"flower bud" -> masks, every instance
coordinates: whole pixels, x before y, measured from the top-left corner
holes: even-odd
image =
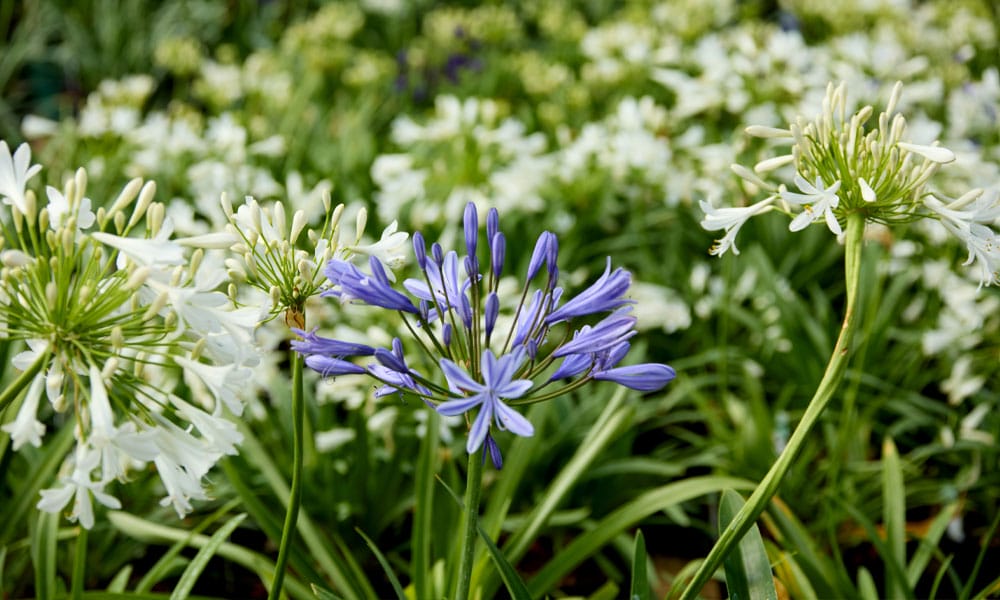
[[[504,264],[505,256],[505,237],[503,233],[498,232],[493,235],[491,242],[491,261],[492,271],[495,278],[499,278]]]
[[[422,270],[426,270],[426,248],[425,241],[420,231],[418,231],[413,233],[412,241],[414,252],[418,267]]]

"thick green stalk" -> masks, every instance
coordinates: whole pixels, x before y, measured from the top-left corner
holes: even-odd
[[[18,395],[34,378],[41,370],[48,360],[49,354],[45,351],[33,362],[29,368],[25,371],[9,386],[0,394],[0,414],[1,416],[7,407]]]
[[[462,547],[462,551],[455,596],[455,600],[467,600],[470,595],[475,546],[478,535],[478,517],[482,478],[483,463],[485,447],[477,452],[469,454],[466,488],[464,500],[464,511]]]
[[[828,404],[844,375],[857,321],[856,301],[860,278],[860,268],[865,220],[862,214],[851,214],[847,221],[845,249],[846,308],[840,334],[823,376],[800,421],[791,435],[784,449],[748,500],[720,537],[685,589],[681,600],[693,600],[719,567],[726,556],[740,541],[766,507],[804,443],[809,433]]]
[[[293,451],[292,481],[289,499],[271,588],[268,596],[269,600],[276,600],[280,597],[288,557],[296,527],[301,499],[303,452],[304,406],[303,397],[303,359],[297,352],[291,351],[292,382],[292,405]]]

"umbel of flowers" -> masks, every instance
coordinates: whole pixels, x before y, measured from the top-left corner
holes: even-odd
[[[443,415],[466,415],[470,426],[466,448],[471,455],[485,445],[498,469],[502,463],[494,435],[505,430],[520,436],[533,436],[534,426],[513,407],[554,398],[596,380],[612,381],[640,391],[657,391],[674,378],[674,369],[662,364],[619,365],[628,352],[635,325],[627,295],[631,280],[630,272],[609,265],[596,281],[572,299],[564,300],[557,267],[558,243],[556,236],[547,230],[538,237],[519,293],[501,293],[500,281],[504,273],[506,240],[499,227],[498,211],[490,209],[485,222],[485,244],[480,244],[480,225],[476,206],[469,202],[464,211],[464,255],[432,243],[429,254],[422,234],[413,234],[413,245],[419,276],[402,282],[407,294],[394,288],[379,258],[371,256],[368,273],[343,260],[330,260],[324,271],[333,286],[325,294],[398,312],[421,356],[418,361],[406,356],[401,338],[394,339],[391,348],[380,348],[321,337],[314,332],[298,331],[302,339],[293,342],[293,349],[306,356],[305,365],[326,376],[365,374],[381,383],[376,395],[414,394]],[[357,357],[371,357],[366,365],[357,364]],[[480,252],[488,259],[481,263]]]
[[[823,221],[833,234],[840,235],[849,215],[860,215],[865,222],[889,225],[926,218],[935,219],[966,244],[969,254],[965,264],[977,263],[981,286],[997,283],[1000,271],[1000,239],[989,226],[1000,216],[1000,196],[975,189],[956,199],[945,198],[927,187],[928,180],[943,165],[956,160],[953,152],[937,144],[919,145],[905,141],[907,126],[904,116],[895,112],[902,90],[901,82],[894,86],[885,110],[879,114],[874,128],[868,125],[875,112],[869,104],[848,116],[846,84],[835,86],[830,83],[819,116],[810,121],[800,117],[786,129],[752,126],[746,129],[748,135],[792,143],[791,152],[761,161],[751,170],[741,165],[733,165],[733,171],[752,186],[769,192],[768,197],[750,206],[717,208],[704,201],[700,202],[705,215],[702,225],[709,230],[724,230],[725,234],[711,249],[712,254],[721,255],[731,248],[736,255],[735,237],[744,223],[753,216],[777,209],[792,216],[790,231],[798,231],[817,221]],[[786,165],[794,166],[793,182],[800,192],[789,191],[784,183],[776,185],[763,179]]]
[[[200,249],[187,258],[184,246],[171,238],[173,227],[161,204],[153,201],[155,185],[133,179],[107,208],[94,209],[86,195],[87,173],[80,168],[62,189],[46,188],[47,204],[41,209],[27,183],[42,167],[31,164],[30,148],[22,144],[12,156],[5,142],[0,142],[0,225],[3,235],[0,245],[0,339],[27,344],[28,349],[14,357],[14,366],[23,372],[0,396],[0,412],[19,400],[15,418],[1,427],[10,435],[15,450],[27,444],[41,446],[52,413],[69,414],[76,446],[68,455],[55,487],[43,491],[38,508],[56,513],[70,505],[69,517],[89,529],[94,523],[94,501],[116,509],[121,503],[106,488],[113,480],[125,480],[130,469],[152,461],[167,493],[161,504],[172,505],[181,517],[192,509],[191,500],[208,497],[200,481],[221,456],[234,453],[242,437],[222,412],[242,413],[238,391],[258,359],[252,339],[256,310],[231,310],[225,294],[214,291],[226,274],[221,265],[211,266]],[[191,403],[172,393],[180,373],[195,396]]]

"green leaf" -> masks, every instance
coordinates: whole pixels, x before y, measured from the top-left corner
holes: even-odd
[[[798,562],[794,550],[790,552],[782,552],[774,567],[777,578],[784,584],[788,596],[801,600],[820,600],[811,582]]]
[[[207,544],[201,548],[181,576],[170,597],[171,600],[183,600],[189,595],[193,587],[210,560],[216,553],[222,544],[226,542],[229,537],[239,524],[247,517],[246,513],[242,513],[232,518],[212,535]]]
[[[73,434],[74,427],[72,423],[67,423],[42,448],[43,458],[41,464],[34,467],[32,471],[32,477],[21,487],[17,491],[17,499],[9,504],[5,501],[3,509],[4,522],[0,534],[0,544],[4,544],[10,541],[17,529],[22,526],[38,499],[39,491],[43,486],[48,485],[56,471],[62,463],[75,441]]]
[[[944,507],[931,523],[921,540],[919,546],[913,555],[907,569],[907,580],[910,587],[915,588],[934,553],[938,548],[939,543],[949,523],[958,509],[959,503],[955,502]]]
[[[608,581],[586,599],[588,600],[614,600],[620,597],[620,591],[618,585],[613,581]]]
[[[119,593],[124,592],[132,574],[133,568],[131,564],[127,564],[117,573],[109,584],[106,591],[114,593]]]
[[[748,531],[724,561],[727,587],[732,600],[778,600],[770,564],[758,526],[754,524]],[[720,532],[726,528],[744,504],[743,498],[735,491],[727,489],[722,492],[719,510],[719,524]]]
[[[841,506],[866,532],[868,539],[882,559],[885,567],[887,581],[892,580],[899,595],[889,597],[911,600],[915,599],[913,591],[906,583],[905,565],[896,561],[873,523],[857,508],[834,496],[833,500]]]
[[[650,600],[652,596],[649,584],[647,570],[647,554],[643,535],[641,530],[637,530],[635,538],[632,565],[630,592],[629,596],[630,600]]]
[[[319,587],[315,584],[311,584],[311,588],[314,593],[319,600],[344,600],[332,592],[328,590]]]
[[[227,502],[213,513],[199,522],[188,534],[184,539],[177,540],[157,561],[143,576],[135,587],[135,591],[141,593],[150,592],[155,585],[172,574],[183,571],[190,562],[186,557],[180,556],[180,552],[186,547],[190,545],[194,536],[201,533],[240,504],[239,498]]]
[[[727,488],[752,489],[753,483],[736,478],[717,476],[705,476],[691,478],[652,489],[640,495],[634,500],[609,514],[590,530],[577,536],[571,543],[560,551],[528,584],[532,597],[539,597],[559,582],[559,580],[618,535],[650,515],[695,498],[720,491]]]
[[[873,578],[871,574],[863,565],[858,572],[858,580],[857,584],[858,590],[861,600],[879,600],[879,594]]]
[[[977,579],[984,560],[989,551],[1000,523],[1000,513],[998,513],[986,534],[982,539],[980,551],[977,556],[972,572],[969,575],[965,586],[961,595],[962,598],[969,598],[972,594],[972,587]],[[997,581],[994,581],[991,587],[996,585]]]
[[[49,600],[54,597],[56,589],[56,551],[59,514],[40,511],[37,515],[35,530],[31,542],[31,554],[35,575],[35,595],[40,600]]]
[[[488,552],[493,560],[508,591],[513,600],[531,600],[531,596],[523,580],[512,566],[506,559],[501,551],[481,526],[477,527],[479,535],[484,542]]]
[[[435,411],[428,411],[428,419],[426,425],[426,433],[421,441],[415,476],[415,498],[413,530],[411,535],[412,553],[410,569],[413,589],[416,598],[431,598],[431,590],[429,577],[431,558],[431,544],[433,537],[433,517],[434,477],[437,471],[436,458],[439,442],[439,417]]]
[[[108,511],[108,519],[112,525],[127,535],[141,541],[168,543],[182,541],[189,546],[200,548],[208,544],[210,539],[203,535],[191,535],[191,532],[158,524],[120,511]],[[263,555],[233,543],[225,542],[218,547],[217,554],[245,568],[259,577],[262,582],[266,583],[270,582],[274,568],[274,562]],[[291,597],[297,600],[313,600],[307,587],[295,578],[286,578],[285,589]]]
[[[386,558],[376,545],[362,530],[355,528],[356,532],[362,537],[375,556],[390,582],[399,600],[408,600],[399,581]]]
[[[883,520],[886,536],[886,559],[905,569],[905,529],[906,515],[904,482],[900,460],[896,447],[892,439],[888,437],[883,441],[882,462]],[[904,593],[901,588],[907,585],[907,581],[899,579],[892,570],[887,570],[885,576],[885,588],[886,596],[892,598],[902,597]]]

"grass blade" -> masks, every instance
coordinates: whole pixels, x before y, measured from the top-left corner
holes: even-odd
[[[192,547],[201,548],[208,544],[210,540],[206,535],[191,535],[191,532],[154,523],[121,511],[108,511],[108,519],[112,525],[127,535],[141,541],[156,543],[184,541]],[[262,555],[236,544],[225,542],[218,546],[216,553],[221,557],[228,559],[257,575],[266,585],[270,584],[275,563]],[[285,591],[296,600],[315,600],[310,590],[296,578],[286,578]]]
[[[505,585],[513,600],[531,600],[531,596],[523,580],[482,527],[478,527],[478,532],[496,566]]]
[[[778,600],[770,564],[758,526],[754,524],[748,531],[724,561],[727,587],[732,600]],[[744,504],[743,498],[735,491],[726,489],[722,494],[719,510],[719,523],[720,533],[727,527]]]
[[[362,537],[376,558],[386,575],[397,596],[398,600],[408,600],[399,581],[386,558],[373,541],[361,530],[356,528],[357,533]]]
[[[246,512],[235,516],[215,532],[208,541],[198,552],[181,576],[171,595],[169,600],[185,600],[210,560],[218,551],[220,547],[229,538],[232,533],[247,516]]]
[[[710,493],[717,493],[726,488],[753,489],[753,483],[741,479],[719,476],[703,476],[669,484],[648,491],[605,517],[590,530],[578,536],[538,573],[528,584],[532,597],[539,597],[559,582],[561,578],[621,533],[648,516],[667,508]]]
[[[426,433],[421,441],[415,477],[415,492],[414,521],[411,539],[412,548],[411,579],[416,598],[430,598],[431,594],[429,577],[431,560],[431,542],[433,535],[433,516],[434,478],[437,472],[436,456],[439,443],[439,417],[437,412],[430,410],[426,424]]]
[[[35,576],[35,589],[36,597],[40,600],[49,600],[54,597],[56,589],[56,551],[59,514],[40,511],[37,515],[35,531],[31,543],[31,553]]]
[[[906,566],[905,541],[905,524],[906,520],[905,491],[901,464],[897,449],[892,439],[888,437],[883,441],[882,464],[883,506],[883,520],[886,536],[886,554],[883,558],[902,567]],[[892,570],[886,569],[885,592],[889,598],[898,598],[903,596],[902,586],[908,586],[906,579],[900,581]]]
[[[915,588],[934,553],[938,548],[941,539],[946,530],[949,523],[956,513],[959,505],[955,502],[944,507],[931,523],[922,539],[907,568],[907,582],[911,588]]]
[[[647,554],[643,535],[640,529],[636,533],[633,554],[631,579],[629,600],[651,600],[652,596],[649,584],[647,568]]]

